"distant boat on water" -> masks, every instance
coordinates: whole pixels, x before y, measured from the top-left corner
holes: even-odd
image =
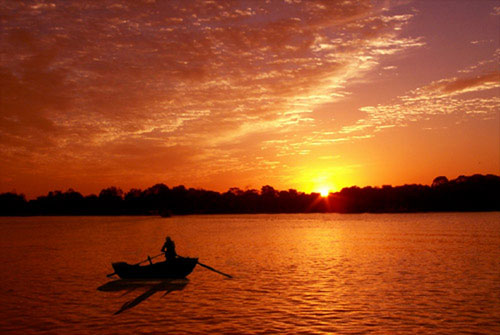
[[[171,210],[167,209],[163,209],[159,211],[159,215],[162,217],[171,217],[172,215],[172,214]]]

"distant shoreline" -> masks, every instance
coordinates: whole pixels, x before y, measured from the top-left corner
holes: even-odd
[[[342,212],[311,212],[275,213],[206,213],[174,215],[170,217],[204,216],[215,216],[246,215],[250,216],[259,215],[296,215],[319,214],[358,215],[362,215],[366,214],[375,215],[394,215],[417,214],[435,214],[458,213],[500,213],[500,210],[486,210],[482,211],[442,211],[410,212],[358,212],[354,213]],[[37,214],[35,215],[0,215],[0,218],[19,218],[42,217],[119,217],[143,217],[147,218],[154,217],[163,218],[159,215],[151,214],[134,214],[92,215],[88,214],[74,215],[53,215]]]
[[[282,192],[267,185],[258,190],[242,190],[234,187],[224,193],[200,189],[186,188],[182,185],[171,188],[163,184],[157,184],[143,191],[134,189],[126,193],[115,187],[104,189],[97,195],[84,196],[71,189],[65,192],[55,191],[28,201],[23,194],[9,193],[0,194],[0,216],[12,217],[17,216],[161,216],[208,214],[271,214],[316,213],[376,213],[385,214],[408,213],[471,212],[489,212],[500,211],[500,177],[495,175],[477,175],[463,176],[450,180],[443,176],[435,178],[432,185],[412,185],[372,187],[349,187],[323,197],[318,193],[308,194],[291,189]]]

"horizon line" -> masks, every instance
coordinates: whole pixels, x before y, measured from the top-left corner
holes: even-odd
[[[123,196],[133,191],[138,191],[143,192],[158,185],[162,185],[171,190],[177,188],[182,187],[187,190],[191,190],[211,192],[219,193],[221,194],[229,192],[232,190],[239,190],[244,192],[249,191],[256,191],[260,194],[265,187],[270,187],[277,192],[288,191],[293,190],[299,193],[310,195],[317,194],[323,197],[327,197],[333,194],[337,194],[341,192],[345,189],[349,189],[354,187],[363,189],[364,188],[375,188],[375,189],[387,187],[400,187],[413,185],[424,186],[432,186],[436,180],[441,179],[448,182],[456,181],[462,178],[470,178],[476,176],[487,176],[500,177],[500,176],[492,173],[482,174],[477,173],[469,175],[460,175],[453,179],[449,179],[443,175],[438,176],[433,179],[433,183],[429,184],[408,183],[397,185],[387,184],[375,185],[363,185],[365,186],[353,185],[344,187],[339,190],[328,192],[328,195],[323,195],[322,192],[318,191],[307,192],[292,188],[282,189],[277,189],[269,184],[262,185],[259,189],[247,187],[245,188],[235,187],[237,186],[230,187],[225,191],[216,191],[199,187],[187,187],[186,185],[182,184],[170,187],[166,184],[162,182],[157,183],[144,189],[132,187],[127,192],[120,187],[114,185],[102,188],[99,192],[95,193],[84,194],[70,187],[64,191],[60,189],[49,190],[46,194],[38,195],[28,199],[24,192],[11,191],[1,192],[0,194],[15,194],[23,196],[27,200],[34,200],[40,197],[48,196],[51,193],[64,193],[75,192],[85,197],[92,196],[98,196],[103,191],[111,189],[115,189],[121,191]]]

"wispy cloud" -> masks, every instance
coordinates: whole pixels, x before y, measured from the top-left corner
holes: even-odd
[[[427,86],[416,90],[413,94],[415,99],[423,99],[447,97],[458,95],[471,92],[475,92],[488,90],[500,87],[500,71],[494,71],[494,72],[472,77],[459,78],[455,77],[434,82]],[[411,99],[409,96],[407,99]]]
[[[259,173],[284,162],[277,158],[291,155],[305,156],[317,146],[373,136],[369,129],[381,129],[405,122],[424,111],[424,97],[436,104],[469,92],[478,92],[498,86],[498,73],[441,80],[413,92],[394,105],[364,107],[365,118],[331,133],[322,130],[322,120],[312,116],[314,109],[323,104],[353,98],[350,82],[368,82],[375,70],[397,71],[398,67],[384,63],[387,59],[425,46],[426,40],[416,34],[403,34],[417,12],[410,9],[394,11],[389,1],[199,1],[123,1],[89,2],[57,0],[41,1],[2,1],[0,9],[2,13],[0,83],[2,90],[2,110],[0,116],[0,152],[6,165],[13,167],[8,172],[14,174],[16,167],[31,166],[71,179],[97,170],[101,179],[116,180],[124,176],[137,181],[141,173],[159,181],[175,176],[177,180],[196,176],[209,180],[211,174],[237,172],[244,174],[253,169]],[[469,110],[488,110],[493,100],[478,99]]]
[[[397,31],[411,20],[412,15],[388,15],[368,1],[245,2],[241,4],[230,1],[109,2],[105,3],[68,1],[36,2],[3,2],[1,10],[9,15],[2,29],[2,115],[0,119],[3,152],[9,150],[29,156],[34,147],[44,145],[46,152],[56,159],[62,152],[77,159],[92,155],[82,155],[82,151],[99,149],[113,156],[119,146],[122,155],[143,156],[136,147],[153,147],[157,150],[179,146],[203,148],[209,151],[225,143],[237,141],[252,133],[271,132],[277,135],[315,121],[307,116],[316,105],[342,98],[349,94],[344,87],[348,80],[359,77],[376,66],[382,57],[423,45],[421,38],[399,38]]]
[[[460,119],[472,117],[478,117],[484,119],[492,118],[498,111],[500,100],[498,93],[500,86],[500,72],[493,70],[485,73],[469,76],[447,78],[435,81],[425,86],[411,91],[407,94],[399,97],[391,104],[368,106],[359,109],[368,115],[353,125],[344,127],[341,132],[348,133],[358,130],[362,130],[370,132],[377,132],[385,128],[391,128],[397,126],[405,126],[412,122],[414,122],[438,115],[453,115]],[[487,63],[482,61],[468,69],[477,69]],[[481,93],[481,96],[473,95],[468,93]],[[457,71],[463,73],[466,71]]]

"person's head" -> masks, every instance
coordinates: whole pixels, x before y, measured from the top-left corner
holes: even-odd
[[[166,241],[171,241],[171,240],[170,236],[167,236],[166,239]]]

